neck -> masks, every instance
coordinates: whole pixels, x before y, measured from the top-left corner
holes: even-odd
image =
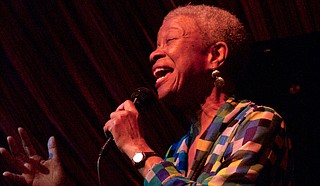
[[[213,118],[216,114],[219,108],[224,104],[227,99],[227,95],[224,93],[220,91],[215,88],[214,87],[208,97],[207,95],[204,100],[204,101],[196,106],[189,106],[187,110],[186,107],[176,107],[171,105],[170,109],[174,111],[177,113],[182,112],[183,114],[183,118],[189,121],[193,121],[195,120],[199,121],[199,130],[201,134],[210,124]]]
[[[213,118],[217,113],[217,112],[219,109],[225,102],[227,98],[226,94],[225,94],[214,88],[211,94],[206,98],[205,102],[201,105],[201,109],[199,110],[197,115],[200,122],[200,134],[202,134],[207,128],[210,124]]]

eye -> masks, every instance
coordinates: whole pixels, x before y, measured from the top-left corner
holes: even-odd
[[[172,41],[176,40],[178,38],[170,38],[166,40],[166,44],[170,43]]]

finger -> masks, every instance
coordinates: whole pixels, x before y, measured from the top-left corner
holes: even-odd
[[[28,173],[30,174],[35,171],[38,172],[45,174],[49,174],[49,169],[45,166],[46,162],[46,161],[42,159],[40,160],[38,160],[30,159],[30,162],[28,163],[24,163],[24,173],[28,174]]]
[[[128,111],[137,112],[137,110],[134,104],[131,100],[126,100],[128,101],[125,101],[123,105],[123,109]]]
[[[0,152],[1,156],[9,167],[13,169],[12,171],[16,171],[21,173],[22,172],[26,169],[23,168],[25,168],[23,164],[24,164],[24,161],[20,160],[22,159],[17,159],[17,160],[4,148],[0,147]]]
[[[132,113],[137,114],[138,112],[133,103],[129,100],[125,102],[124,102],[121,107],[119,107],[116,111],[111,113],[110,116],[111,119],[115,118],[119,116],[129,115],[128,114],[128,113]],[[122,109],[119,109],[120,108]]]
[[[117,109],[115,110],[117,111],[124,110],[133,111],[131,110],[136,110],[136,109],[133,102],[130,100],[126,100],[126,101],[119,105]]]
[[[7,139],[7,140],[9,147],[11,153],[13,157],[15,157],[16,160],[21,161],[21,162],[26,160],[27,158],[21,149],[17,144],[15,140],[12,136],[8,136]]]
[[[111,119],[105,123],[104,128],[103,126],[104,133],[111,132],[114,125],[114,121],[115,123],[114,119]]]
[[[55,138],[52,136],[51,136],[48,141],[47,145],[48,149],[48,153],[49,159],[54,158],[58,158],[58,149],[57,147]]]
[[[124,110],[119,110],[114,112],[113,111],[110,115],[111,120],[112,119],[117,118],[120,116],[124,115],[128,112]]]
[[[18,130],[18,132],[20,136],[24,150],[28,157],[30,157],[36,155],[37,155],[36,151],[33,146],[29,137],[27,133],[23,128],[19,127]]]
[[[32,164],[28,163],[25,163],[24,166],[26,169],[27,170],[31,172],[33,167],[32,168]]]
[[[124,102],[118,106],[116,110],[117,111],[125,109],[124,108],[123,104],[126,102]]]
[[[116,112],[111,112],[110,115],[110,119],[111,119],[115,118],[118,114],[119,111],[114,111]]]
[[[15,164],[15,160],[11,155],[6,149],[1,147],[0,149],[0,153],[2,157],[5,161],[5,162],[11,166],[14,166]]]
[[[27,184],[23,176],[21,175],[16,174],[6,171],[3,173],[3,177],[4,175],[5,177],[10,179],[11,180],[18,181],[16,182]]]

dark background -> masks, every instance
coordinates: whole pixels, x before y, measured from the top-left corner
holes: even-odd
[[[0,146],[7,148],[6,136],[11,135],[17,137],[17,127],[23,127],[32,135],[31,139],[40,154],[47,158],[46,142],[52,134],[56,137],[65,169],[69,176],[79,185],[98,185],[96,163],[99,151],[105,139],[102,129],[110,114],[120,103],[129,98],[132,91],[138,87],[144,86],[153,89],[154,79],[151,73],[151,66],[148,60],[149,53],[155,48],[156,34],[166,13],[177,6],[189,3],[185,0],[100,0],[89,1],[79,0],[58,1],[44,0],[0,0]],[[295,176],[297,185],[314,185],[318,183],[319,169],[318,146],[319,124],[317,119],[319,83],[318,69],[320,42],[320,2],[316,0],[206,0],[201,1],[190,1],[194,4],[204,3],[218,6],[234,13],[243,21],[252,37],[251,47],[254,51],[243,75],[242,93],[257,103],[274,107],[285,119],[293,141],[293,151],[295,158]],[[177,122],[180,117],[164,105],[159,103],[142,116],[144,123],[141,127],[150,146],[163,155],[171,143],[179,139],[188,129],[187,125]],[[106,156],[101,159],[101,177],[104,185],[138,185],[142,183],[139,175],[130,165],[129,161],[116,149],[111,145]],[[6,179],[0,176],[0,185],[10,185]],[[0,157],[0,171],[8,170]]]

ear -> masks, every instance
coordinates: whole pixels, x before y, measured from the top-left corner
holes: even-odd
[[[217,42],[209,48],[209,53],[208,58],[211,69],[214,68],[216,69],[220,67],[225,61],[228,55],[228,47],[226,43],[224,42]]]

